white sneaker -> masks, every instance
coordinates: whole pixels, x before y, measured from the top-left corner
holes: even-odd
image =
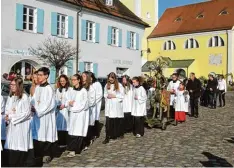
[[[89,149],[89,148],[87,146],[82,150],[85,151]]]
[[[76,156],[75,152],[71,152],[66,156],[70,158],[71,158]]]
[[[142,136],[139,134],[137,134],[136,137],[139,138]]]

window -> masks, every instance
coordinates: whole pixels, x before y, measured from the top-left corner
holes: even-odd
[[[35,23],[35,11],[36,11],[35,9],[30,7],[24,6],[23,11],[23,29],[29,31],[34,31]]]
[[[163,50],[175,50],[176,48],[175,43],[173,41],[169,40],[165,42],[163,46]]]
[[[84,71],[88,71],[93,72],[93,63],[91,62],[84,62]]]
[[[199,44],[198,44],[197,40],[196,40],[192,38],[191,38],[187,40],[186,39],[185,45],[185,49],[195,48],[199,48]]]
[[[175,19],[175,22],[179,22],[182,21],[182,18],[179,17]]]
[[[205,18],[204,17],[204,15],[203,14],[199,14],[197,17],[197,19]]]
[[[130,32],[130,48],[132,49],[136,49],[136,33],[132,32]]]
[[[95,26],[94,22],[88,21],[86,23],[86,37],[87,41],[89,41],[94,42],[95,38],[94,37],[95,33],[94,29],[95,31]]]
[[[57,35],[63,37],[65,37],[66,31],[66,16],[61,14],[58,14],[57,17]]]
[[[224,46],[224,41],[221,37],[217,36],[213,36],[215,37],[210,38],[208,46],[211,47],[217,47]]]
[[[112,27],[111,38],[111,44],[115,46],[118,46],[119,41],[118,37],[119,39],[119,29],[117,28]]]
[[[111,6],[113,5],[113,0],[106,0],[106,5]]]

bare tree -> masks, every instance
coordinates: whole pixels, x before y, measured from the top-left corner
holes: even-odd
[[[59,72],[62,67],[66,66],[66,64],[69,60],[73,60],[77,52],[77,49],[74,47],[67,41],[63,39],[51,38],[49,38],[47,39],[36,47],[37,48],[30,47],[30,49],[29,50],[31,54],[36,56],[41,60],[47,64],[48,64],[51,66],[55,67],[56,71],[56,78],[59,74]]]

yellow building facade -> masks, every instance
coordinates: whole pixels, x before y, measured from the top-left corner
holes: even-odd
[[[165,76],[169,77],[173,73],[179,70],[184,70],[186,74],[185,76],[192,72],[196,73],[197,77],[202,76],[208,77],[206,76],[211,72],[218,74],[227,74],[228,70],[228,46],[231,47],[230,42],[228,45],[227,35],[226,31],[219,31],[215,32],[209,32],[189,34],[172,36],[162,37],[157,38],[149,39],[149,47],[151,51],[149,55],[149,61],[153,61],[159,56],[168,57],[172,60],[172,66],[165,69]],[[199,45],[193,48],[192,48],[185,44],[189,42],[193,41],[193,45]],[[171,46],[172,49],[166,48],[169,40],[175,46]],[[179,59],[182,63],[176,63]],[[212,44],[212,39],[213,41],[214,44]],[[220,44],[223,42],[225,44]],[[215,44],[217,41],[217,45]],[[174,63],[177,65],[173,65]]]
[[[151,26],[150,28],[146,28],[145,31],[142,41],[142,64],[144,64],[147,60],[149,52],[149,50],[147,53],[148,46],[147,42],[147,38],[153,30],[156,25],[158,22],[158,0],[147,0],[147,2],[146,4],[146,0],[119,0],[126,6],[134,13],[145,22],[149,24]]]

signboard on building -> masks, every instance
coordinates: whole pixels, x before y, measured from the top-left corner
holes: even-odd
[[[29,51],[30,50],[15,49],[13,49],[3,48],[1,52],[2,55],[6,55],[17,56],[24,56],[22,57],[26,56],[24,57],[31,56],[32,56]]]
[[[217,66],[222,64],[222,54],[210,54],[209,59],[209,64],[212,65],[216,65]]]

